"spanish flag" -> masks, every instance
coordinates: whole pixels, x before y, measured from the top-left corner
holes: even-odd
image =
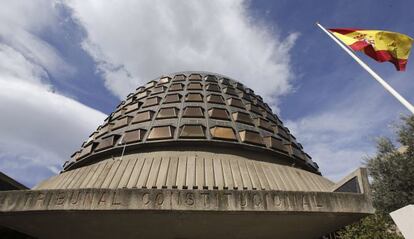
[[[385,31],[342,28],[337,28],[335,29],[329,29],[331,33],[355,51],[362,51],[367,55],[379,62],[383,62],[388,61],[394,64],[398,71],[404,71],[406,66],[413,40],[412,38],[406,35],[398,33]]]

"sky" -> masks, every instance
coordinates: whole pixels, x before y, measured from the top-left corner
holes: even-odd
[[[410,114],[399,102],[390,95],[314,24],[318,21],[326,27],[343,27],[390,30],[413,36],[413,1],[378,0],[342,1],[254,0],[196,1],[126,0],[121,1],[77,0],[7,1],[0,10],[0,171],[31,187],[60,171],[65,161],[114,109],[116,105],[137,87],[166,73],[190,70],[210,71],[226,75],[243,83],[262,95],[320,167],[322,174],[335,182],[364,164],[362,159],[375,154],[375,139],[380,136],[391,137],[401,116]],[[407,72],[397,72],[391,63],[378,63],[361,54],[357,54],[370,66],[410,102],[414,102],[413,60],[408,62]]]

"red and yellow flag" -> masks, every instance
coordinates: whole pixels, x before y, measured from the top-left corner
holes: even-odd
[[[329,29],[337,38],[354,50],[358,51],[362,51],[369,56],[379,62],[383,62],[388,61],[394,64],[398,71],[404,71],[405,69],[413,40],[412,38],[406,35],[398,33],[385,31],[342,28],[338,28],[334,29]]]

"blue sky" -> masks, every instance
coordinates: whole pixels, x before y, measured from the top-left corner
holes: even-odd
[[[295,0],[217,1],[53,1],[9,1],[0,11],[0,109],[3,115],[0,130],[0,170],[30,187],[58,172],[64,162],[127,94],[146,82],[165,73],[187,70],[200,70],[217,72],[241,81],[265,97],[306,150],[320,166],[323,174],[333,180],[337,180],[361,165],[363,158],[375,152],[375,138],[381,135],[392,136],[393,127],[401,115],[410,113],[393,98],[358,65],[314,25],[317,20],[327,27],[353,27],[396,31],[413,36],[413,1],[299,1]],[[414,103],[413,61],[409,61],[406,72],[396,72],[390,63],[377,63],[365,56],[357,54],[409,101]]]

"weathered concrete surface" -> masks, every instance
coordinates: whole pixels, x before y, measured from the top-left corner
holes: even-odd
[[[134,153],[120,157],[108,158],[97,163],[61,173],[40,183],[33,189],[69,189],[92,188],[143,188],[214,189],[255,190],[308,191],[330,191],[334,183],[319,175],[294,167],[274,163],[275,158],[268,158],[263,155],[259,157],[254,153],[238,155],[233,151],[228,152],[188,151],[173,151],[162,150],[155,152],[141,153]]]
[[[347,193],[263,191],[209,190],[136,189],[81,189],[79,190],[41,190],[6,192],[0,194],[0,224],[40,238],[183,238],[228,238],[230,235],[235,238],[315,238],[353,221],[373,211],[363,194]]]
[[[364,216],[373,212],[366,170],[358,169],[336,184],[325,188],[326,191],[271,190],[267,189],[251,190],[226,188],[206,189],[200,188],[183,189],[183,184],[178,188],[152,186],[136,188],[86,188],[42,189],[0,192],[0,225],[40,238],[201,238],[317,238],[355,221]],[[150,178],[150,174],[145,177],[147,182]],[[110,179],[109,186],[115,180]],[[298,180],[290,182],[298,184]],[[187,176],[184,182],[189,182]],[[263,181],[258,178],[259,183]],[[94,178],[88,173],[89,177]]]
[[[0,194],[0,224],[40,238],[138,238],[205,238],[228,238],[230,234],[234,238],[304,238],[315,238],[353,221],[372,211],[372,207],[363,194],[347,193],[262,191],[209,190],[134,189],[119,189],[115,190],[105,189],[83,189],[79,190],[42,190],[7,192]]]
[[[399,229],[406,239],[413,239],[414,237],[414,205],[409,205],[390,213],[391,216],[394,221],[398,227]]]
[[[186,210],[209,211],[277,211],[330,212],[359,213],[371,213],[370,204],[366,202],[365,195],[352,193],[305,192],[263,191],[207,190],[138,189],[80,189],[78,190],[41,190],[6,192],[0,193],[0,208],[1,212],[69,210]]]

